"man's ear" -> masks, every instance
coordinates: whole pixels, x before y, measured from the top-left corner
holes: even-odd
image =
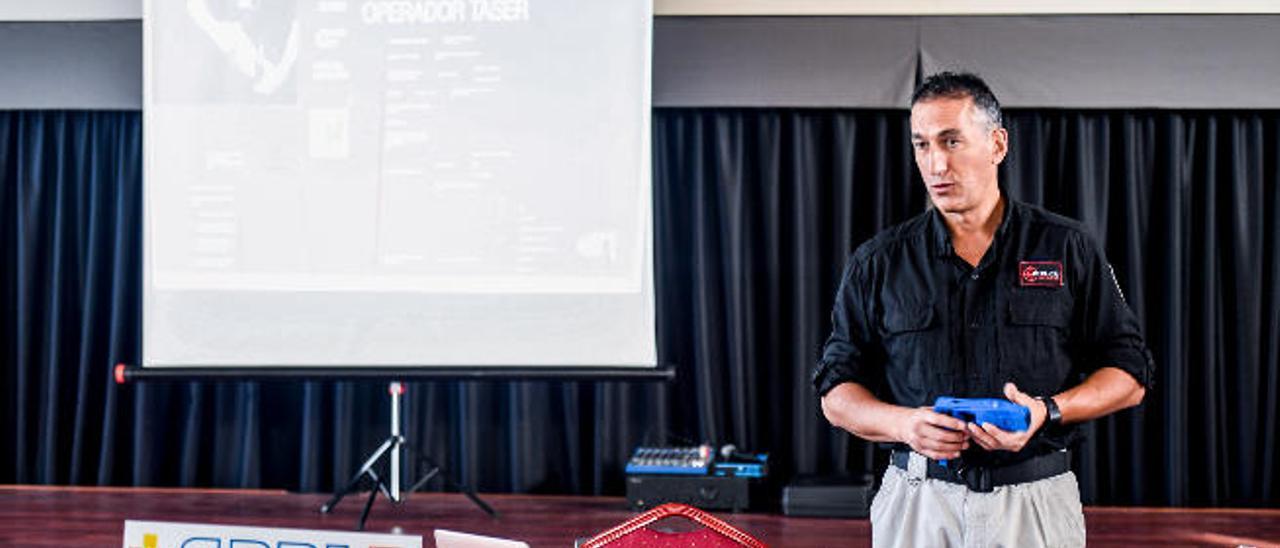
[[[1008,153],[1008,133],[1005,128],[1000,127],[992,130],[993,147],[992,164],[1000,164]]]

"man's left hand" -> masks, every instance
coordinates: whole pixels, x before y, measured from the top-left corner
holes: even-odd
[[[1044,423],[1047,412],[1044,403],[1019,390],[1013,382],[1005,383],[1004,390],[1006,398],[1015,403],[1025,406],[1030,410],[1031,418],[1027,430],[1018,432],[1006,431],[989,423],[980,426],[975,423],[968,423],[966,427],[971,439],[980,446],[989,451],[1001,450],[1015,452],[1021,450],[1035,433]]]

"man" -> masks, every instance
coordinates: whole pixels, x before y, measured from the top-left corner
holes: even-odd
[[[832,331],[813,377],[826,418],[834,425],[870,441],[894,444],[889,466],[870,512],[875,546],[1084,546],[1085,536],[1079,493],[1066,448],[1079,437],[1075,425],[1140,403],[1153,377],[1153,361],[1099,245],[1079,223],[1011,199],[998,184],[998,167],[1009,148],[998,102],[983,80],[972,74],[941,73],[927,78],[912,97],[911,113],[912,146],[933,207],[924,214],[884,231],[857,249],[848,261],[833,308]],[[1030,409],[1030,428],[1021,432],[965,422],[930,410],[938,396],[1005,398]]]

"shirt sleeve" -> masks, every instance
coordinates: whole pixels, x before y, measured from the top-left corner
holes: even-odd
[[[1116,367],[1128,373],[1144,387],[1149,389],[1154,386],[1154,359],[1144,340],[1137,318],[1126,302],[1113,269],[1106,259],[1100,247],[1093,239],[1080,234],[1077,246],[1081,260],[1080,276],[1083,310],[1079,336],[1082,347],[1078,366],[1086,376],[1101,367]]]
[[[883,375],[883,359],[876,338],[876,330],[870,319],[871,315],[868,306],[871,301],[868,289],[870,285],[863,258],[855,253],[847,261],[831,312],[831,332],[824,345],[821,358],[814,370],[812,381],[819,398],[838,385],[847,382],[856,382],[871,390],[878,386]]]

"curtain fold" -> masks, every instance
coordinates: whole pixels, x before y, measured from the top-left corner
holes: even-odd
[[[906,111],[795,109],[656,109],[654,116],[655,274],[659,357],[678,366],[675,383],[555,382],[410,382],[404,405],[404,431],[410,443],[460,481],[484,491],[621,494],[623,465],[635,444],[733,443],[743,449],[771,452],[775,473],[872,473],[884,460],[872,446],[825,424],[808,378],[829,327],[831,299],[846,255],[877,231],[922,211],[926,198],[912,160]],[[113,363],[136,362],[140,349],[141,229],[141,114],[135,111],[0,111],[0,356],[5,374],[0,413],[0,483],[256,487],[325,492],[341,485],[389,432],[386,384],[346,382],[154,382],[117,386],[110,380]],[[1135,505],[1275,506],[1280,500],[1280,196],[1280,115],[1272,111],[1008,111],[1012,148],[1000,174],[1011,195],[1083,221],[1102,243],[1157,359],[1157,384],[1142,407],[1092,423],[1074,462],[1088,503]]]

